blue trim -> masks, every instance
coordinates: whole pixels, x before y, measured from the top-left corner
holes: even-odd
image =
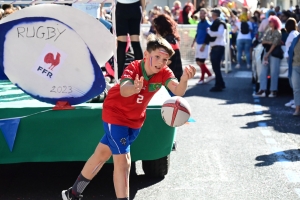
[[[102,72],[96,60],[90,50],[88,46],[86,47],[88,48],[90,55],[90,60],[92,64],[95,76],[95,78],[89,91],[87,91],[85,95],[76,98],[72,97],[64,98],[49,98],[37,96],[32,94],[28,92],[16,83],[15,85],[18,87],[27,94],[36,99],[40,101],[56,105],[57,101],[66,101],[70,103],[72,105],[83,103],[89,100],[102,93],[104,90],[106,86],[105,80]],[[44,22],[48,20],[53,20],[65,25],[75,32],[75,30],[71,28],[71,27],[56,19],[44,17],[27,17],[29,18],[24,18],[0,24],[0,62],[0,71],[5,71],[4,68],[4,44],[6,36],[7,33],[15,26],[23,23]],[[17,46],[11,47],[13,51],[13,48],[17,48]]]

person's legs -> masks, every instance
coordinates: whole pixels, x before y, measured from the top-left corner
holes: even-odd
[[[250,52],[252,43],[250,39],[246,39],[244,43],[245,43],[244,47],[245,57],[246,55],[247,68],[250,68],[251,64],[251,54]]]
[[[300,67],[293,67],[292,76],[293,91],[295,104],[296,108],[294,115],[300,115]]]
[[[264,64],[265,61],[263,59],[261,69],[261,71],[259,76],[260,80],[260,90],[262,91],[266,91],[267,89],[267,78],[269,70],[270,64],[270,62],[267,63],[269,64]],[[264,55],[266,53],[265,51]]]
[[[218,90],[223,90],[221,89],[225,88],[225,83],[224,83],[221,71],[221,60],[224,54],[225,47],[221,46],[216,46],[212,48],[210,56],[213,70],[215,74],[216,79],[215,82],[215,88]]]
[[[131,16],[129,20],[128,28],[130,37],[131,43],[134,53],[135,60],[139,60],[143,59],[143,54],[140,42],[140,28],[142,17],[142,13],[140,5],[140,2],[136,2],[138,3],[133,3],[131,9]]]
[[[270,72],[271,78],[270,91],[272,92],[276,92],[278,89],[278,81],[280,69],[280,64],[281,60],[278,58],[271,56],[270,57]]]
[[[114,185],[117,198],[129,198],[129,177],[131,164],[131,160],[130,153],[126,153],[128,154],[114,155],[113,154],[114,166],[114,173],[113,177],[114,181]]]
[[[62,195],[63,199],[66,200],[73,199],[72,196],[76,197],[76,198],[80,197],[82,193],[86,187],[89,183],[100,170],[106,161],[111,157],[112,153],[110,149],[107,145],[100,143],[99,143],[93,154],[88,160],[82,170],[72,187],[68,190],[63,190]]]
[[[237,63],[236,68],[239,68],[242,62],[242,55],[244,47],[244,43],[242,39],[238,39],[240,40],[237,40]]]
[[[118,74],[118,78],[121,78],[124,68],[126,56],[127,39],[127,35],[129,31],[128,25],[129,27],[129,21],[127,15],[128,14],[126,10],[127,10],[127,5],[118,2],[116,5],[115,15],[116,19],[116,24],[117,44],[117,64]]]

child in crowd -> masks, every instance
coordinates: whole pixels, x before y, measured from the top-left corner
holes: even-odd
[[[105,133],[95,151],[86,163],[80,174],[72,187],[67,190],[62,191],[62,196],[63,200],[81,200],[83,191],[89,183],[99,171],[108,159],[113,155],[114,167],[114,183],[116,195],[118,200],[129,200],[129,176],[131,160],[130,153],[130,147],[139,134],[146,117],[146,109],[151,99],[163,84],[167,88],[174,94],[178,96],[183,96],[187,88],[188,80],[194,77],[196,70],[193,66],[186,67],[181,77],[179,83],[167,64],[169,59],[174,53],[172,46],[166,40],[161,37],[151,34],[148,38],[147,48],[144,54],[144,59],[134,61],[126,67],[121,78],[121,81],[110,89],[103,105],[102,118]]]

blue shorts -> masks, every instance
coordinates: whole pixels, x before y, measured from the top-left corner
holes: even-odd
[[[103,122],[104,130],[105,133],[100,142],[108,146],[111,150],[113,155],[118,154],[125,154],[130,152],[130,146],[133,142],[138,136],[140,132],[141,128],[137,129],[130,128],[126,126],[122,126],[118,125],[110,124]]]

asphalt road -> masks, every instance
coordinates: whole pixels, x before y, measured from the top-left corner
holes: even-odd
[[[268,98],[256,99],[252,98],[253,88],[249,72],[244,68],[224,75],[227,89],[220,93],[212,93],[208,91],[214,82],[204,85],[195,85],[197,78],[190,81],[189,89],[185,95],[192,108],[192,116],[196,122],[185,125],[179,128],[176,140],[178,145],[177,151],[171,153],[171,166],[168,175],[163,179],[150,179],[144,176],[140,162],[136,162],[136,173],[132,172],[130,181],[131,193],[131,199],[140,200],[262,200],[276,199],[289,200],[300,199],[300,157],[299,151],[300,139],[300,118],[292,116],[293,110],[284,106],[292,97],[287,83],[281,84],[278,98]],[[62,189],[66,189],[72,185],[84,164],[83,162],[73,162],[69,163],[33,163],[6,165],[0,165],[0,200],[61,200],[60,193]],[[112,177],[113,167],[108,163],[90,184],[83,194],[86,200],[98,199],[108,200],[115,199]]]

